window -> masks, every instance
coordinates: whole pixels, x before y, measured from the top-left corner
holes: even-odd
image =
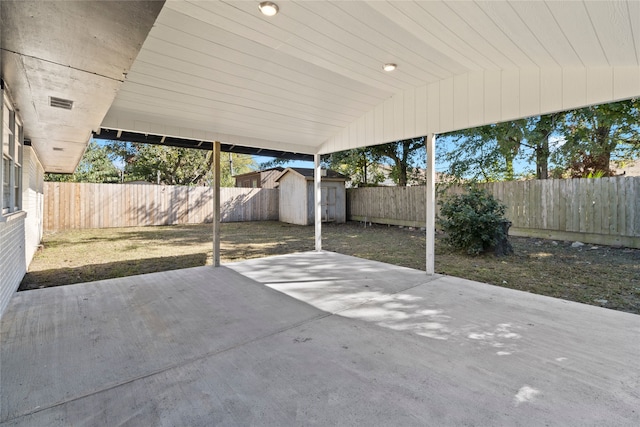
[[[21,192],[22,184],[22,175],[23,153],[23,133],[22,126],[16,123],[17,136],[15,139],[15,145],[14,184],[14,205],[17,211],[22,208],[22,197],[21,199],[22,191]]]
[[[10,103],[7,95],[3,95],[2,110],[2,162],[1,166],[2,170],[2,213],[5,214],[20,211],[22,202],[21,198],[22,176],[23,144],[23,134],[22,125],[17,117],[15,112]]]

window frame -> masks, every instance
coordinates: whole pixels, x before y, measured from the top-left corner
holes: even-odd
[[[0,187],[1,213],[2,219],[22,210],[23,200],[22,201],[24,145],[23,124],[14,107],[4,85],[3,81],[0,93],[0,113],[2,130],[0,133],[0,143],[2,146],[2,162],[0,162],[0,176],[2,180],[2,184]],[[8,148],[5,153],[5,145]],[[7,113],[7,120],[4,118]]]

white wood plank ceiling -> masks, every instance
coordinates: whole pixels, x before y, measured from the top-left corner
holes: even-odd
[[[104,122],[103,126],[195,138],[228,140],[259,146],[276,146],[302,152],[324,152],[472,126],[517,117],[640,95],[640,1],[278,1],[280,12],[272,18],[260,14],[257,1],[167,1]],[[381,65],[390,62],[398,64],[397,71],[385,73]]]
[[[100,127],[121,130],[307,153],[322,153],[441,132],[592,104],[640,96],[640,1],[566,1],[277,1],[280,12],[271,18],[260,14],[257,0],[201,1],[167,0],[105,116]],[[392,73],[383,72],[382,65],[390,62],[399,65]],[[91,55],[91,50],[76,54]]]

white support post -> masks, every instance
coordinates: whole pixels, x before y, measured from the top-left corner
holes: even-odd
[[[212,159],[213,183],[213,259],[212,261],[213,267],[220,267],[220,186],[221,172],[220,159],[220,142],[216,140],[213,144]]]
[[[322,251],[322,229],[321,225],[322,221],[321,178],[321,172],[320,155],[315,153],[314,158],[315,167],[314,170],[314,202],[315,222],[315,251]]]
[[[435,150],[436,134],[428,134],[425,140],[426,144],[427,157],[426,168],[426,270],[427,274],[431,275],[435,274]]]

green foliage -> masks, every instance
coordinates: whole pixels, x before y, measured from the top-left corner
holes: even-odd
[[[73,174],[45,174],[45,181],[68,182],[108,183],[120,182],[120,172],[114,165],[109,156],[109,150],[105,147],[101,146],[94,141],[91,141],[88,146],[76,170]]]
[[[551,177],[571,177],[610,176],[614,173],[611,167],[611,162],[623,162],[637,158],[640,153],[640,99],[624,101],[588,107],[575,110],[479,127],[450,133],[440,136],[444,141],[449,140],[454,146],[438,158],[448,164],[448,174],[462,180],[484,182],[517,179],[513,166],[516,159],[535,164],[535,177],[542,180]]]
[[[399,186],[405,186],[409,183],[409,179],[417,166],[425,164],[426,158],[425,142],[424,138],[415,138],[369,147],[371,153],[374,157],[385,158],[392,162],[391,178]]]
[[[636,158],[640,152],[640,99],[630,100],[588,107],[568,112],[561,128],[565,143],[555,152],[554,157],[557,163],[563,166],[571,177],[592,177],[611,176],[615,173],[611,168],[611,161],[623,162]]]
[[[159,183],[169,185],[205,185],[211,173],[212,155],[210,151],[144,144],[140,144],[135,147],[135,155],[125,167],[126,180],[142,180],[150,182],[157,182],[159,176]]]
[[[456,146],[443,156],[445,162],[449,164],[449,174],[460,179],[484,182],[507,180],[514,180],[515,176],[513,164],[521,149],[527,126],[527,120],[523,119],[517,121],[494,124],[450,133],[446,135]]]
[[[415,138],[374,146],[360,148],[333,153],[327,158],[327,163],[330,168],[338,171],[350,177],[353,186],[369,186],[378,184],[385,180],[385,175],[381,168],[381,163],[390,163],[391,167],[389,177],[399,186],[405,186],[410,183],[420,183],[420,178],[417,172],[420,166],[424,166],[426,153],[424,138]]]
[[[504,219],[505,206],[497,200],[488,192],[475,186],[470,186],[467,193],[453,195],[441,201],[439,225],[447,235],[445,241],[456,249],[463,250],[472,255],[477,255],[493,246],[505,237],[503,223],[508,220]]]
[[[204,186],[211,185],[212,179],[212,165],[213,157],[211,151],[158,145],[118,142],[109,142],[109,147],[113,155],[123,160],[125,181],[134,181],[141,180],[168,185],[195,185]],[[229,159],[229,153],[221,153],[221,187],[233,187],[235,184],[232,176],[248,172],[254,169],[256,165],[251,156],[233,153]],[[233,174],[231,172],[231,164],[233,168]]]
[[[333,153],[327,157],[327,166],[331,169],[339,172],[349,177],[352,186],[357,187],[376,185],[384,180],[384,174],[380,171],[379,164],[380,156],[371,152],[370,148],[366,147]]]
[[[45,179],[49,181],[68,182],[114,183],[122,181],[123,176],[125,182],[140,180],[155,183],[159,182],[166,185],[212,185],[212,151],[145,144],[111,141],[103,145],[91,141],[74,174],[46,174]],[[221,187],[232,187],[236,184],[233,176],[251,171],[257,166],[250,155],[221,153]],[[122,171],[115,166],[114,162],[123,166]]]
[[[277,167],[287,167],[288,164],[292,162],[292,161],[288,159],[278,158],[274,158],[270,160],[263,162],[258,165],[257,169],[262,170],[269,169]]]

